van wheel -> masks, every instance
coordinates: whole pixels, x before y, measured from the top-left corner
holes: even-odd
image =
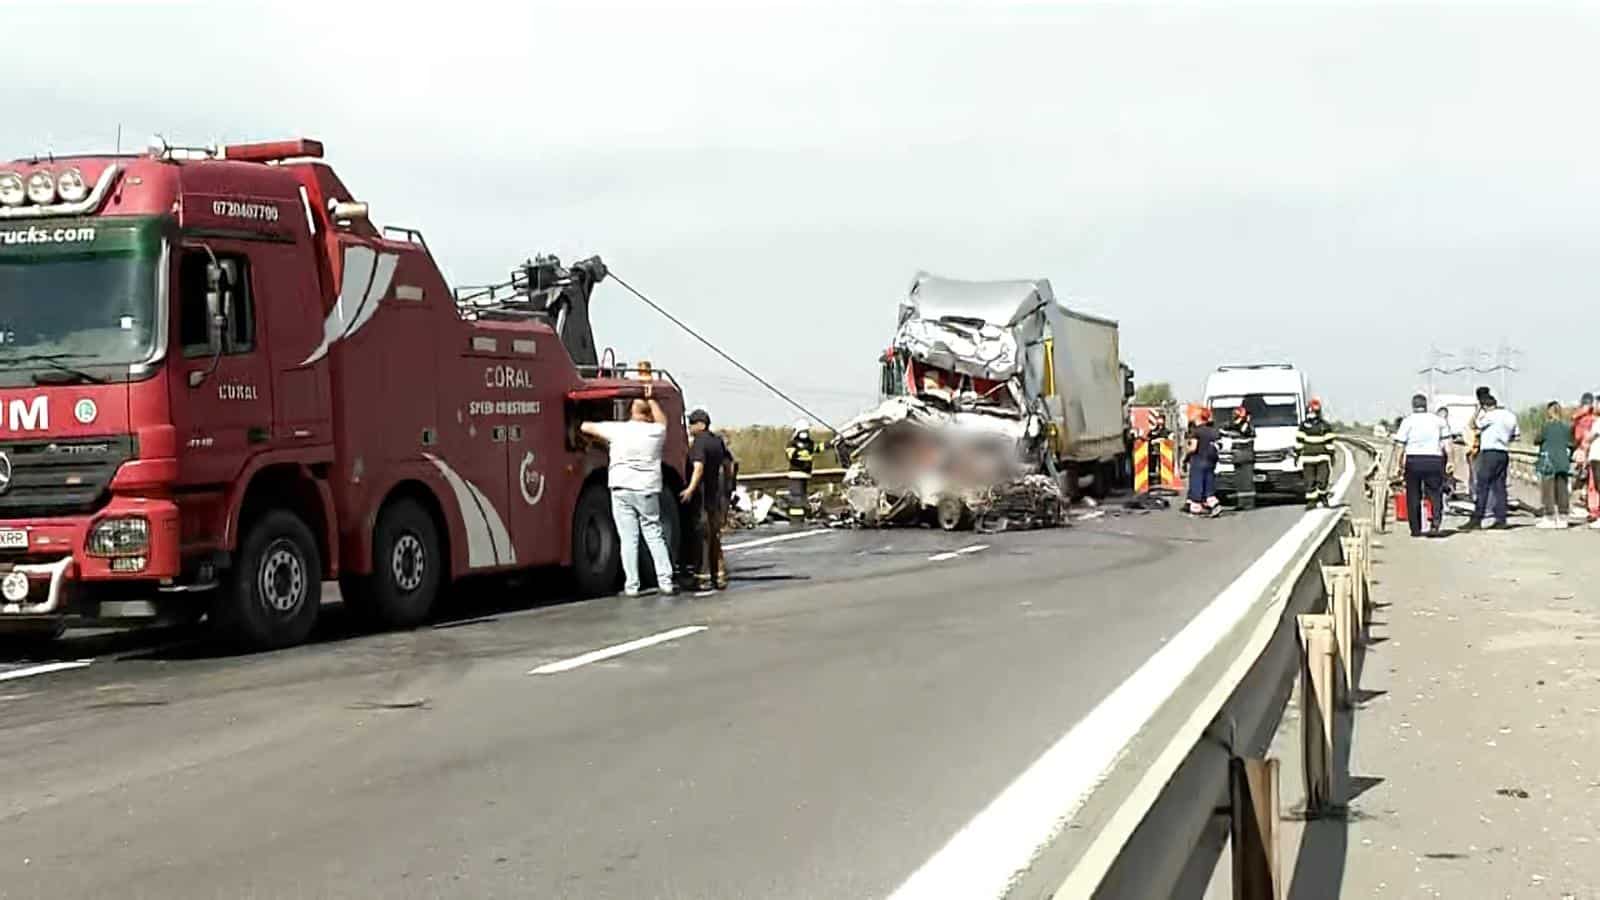
[[[295,515],[282,509],[265,512],[250,525],[242,541],[236,566],[226,577],[210,617],[218,633],[227,642],[252,650],[275,649],[303,643],[317,622],[321,601],[321,560],[315,540],[307,526]]]
[[[386,505],[380,512],[373,539],[373,574],[341,579],[341,590],[352,613],[368,624],[383,628],[402,628],[415,626],[425,620],[432,608],[443,580],[444,560],[436,524],[427,510],[411,498],[400,498]]]
[[[575,507],[572,538],[572,572],[577,591],[586,596],[597,596],[614,593],[622,582],[620,543],[612,517],[609,491],[604,484],[591,484],[583,490]]]

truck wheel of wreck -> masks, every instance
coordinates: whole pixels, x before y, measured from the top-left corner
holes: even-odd
[[[572,543],[572,575],[579,594],[596,596],[614,593],[622,581],[620,542],[612,519],[609,492],[604,484],[593,484],[583,489],[574,512]]]
[[[374,626],[389,628],[410,627],[422,622],[431,611],[442,581],[444,562],[437,526],[426,509],[408,497],[388,503],[380,513],[373,541],[373,574],[348,580],[354,589],[345,594],[353,612]]]
[[[966,530],[972,526],[972,518],[969,510],[961,500],[954,498],[944,498],[938,504],[936,510],[936,518],[941,528],[946,531]]]
[[[211,617],[222,639],[248,649],[273,649],[299,644],[308,637],[317,620],[321,602],[321,560],[314,537],[301,519],[288,511],[274,510],[262,514],[248,527],[240,545],[236,565],[227,576]]]

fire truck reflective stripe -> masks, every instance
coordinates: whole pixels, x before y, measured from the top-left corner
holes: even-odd
[[[532,355],[536,354],[537,345],[534,340],[522,339],[513,340],[513,352]]]
[[[473,337],[471,344],[473,350],[478,351],[495,352],[499,348],[496,339],[484,337]]]
[[[463,478],[442,460],[431,454],[423,455],[438,469],[452,489],[466,532],[468,543],[468,564],[471,569],[515,563],[514,549],[503,521],[493,505],[477,487]]]
[[[412,285],[397,285],[395,289],[395,296],[397,300],[406,301],[420,301],[424,299],[424,294],[422,288]]]
[[[397,254],[378,254],[369,247],[352,246],[345,249],[343,257],[344,266],[339,295],[325,320],[323,338],[320,344],[300,365],[310,365],[325,356],[332,344],[351,335],[370,320],[390,285],[398,262]]]

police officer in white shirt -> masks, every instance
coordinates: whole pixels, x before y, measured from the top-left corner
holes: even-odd
[[[1423,495],[1431,502],[1432,520],[1427,534],[1432,537],[1440,536],[1443,517],[1443,483],[1446,472],[1446,457],[1451,439],[1449,425],[1439,417],[1427,411],[1427,398],[1419,393],[1412,398],[1412,413],[1404,419],[1394,436],[1394,441],[1400,445],[1406,489],[1407,518],[1412,538],[1423,537]]]
[[[1488,394],[1476,419],[1479,441],[1479,453],[1474,475],[1477,486],[1474,503],[1474,513],[1463,530],[1477,530],[1487,512],[1494,516],[1494,528],[1502,529],[1507,527],[1508,507],[1507,483],[1509,471],[1509,451],[1511,444],[1521,435],[1516,415],[1498,406],[1496,398]]]

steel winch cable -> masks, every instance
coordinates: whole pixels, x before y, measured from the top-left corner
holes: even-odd
[[[813,421],[837,435],[839,430],[821,416],[812,411],[729,354],[617,275],[615,270],[608,269],[607,275],[638,299],[715,353]]]

